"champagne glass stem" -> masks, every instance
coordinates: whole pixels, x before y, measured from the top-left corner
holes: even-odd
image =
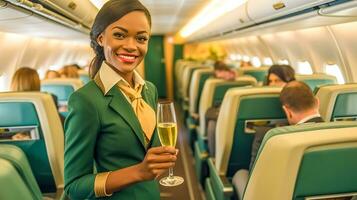
[[[170,167],[169,170],[169,179],[173,179],[174,178],[173,171],[173,167]]]

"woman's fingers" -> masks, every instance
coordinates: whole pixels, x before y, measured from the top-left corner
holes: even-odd
[[[176,155],[166,154],[159,155],[155,154],[149,154],[146,159],[148,163],[160,163],[171,162],[175,162],[177,159]]]
[[[148,152],[148,153],[159,154],[167,153],[172,154],[176,154],[176,149],[173,147],[166,146],[163,146],[159,147],[154,147],[149,149]]]
[[[174,167],[175,166],[175,162],[168,162],[164,163],[159,163],[149,164],[149,169],[150,167],[153,171],[160,170],[165,170],[171,167]]]

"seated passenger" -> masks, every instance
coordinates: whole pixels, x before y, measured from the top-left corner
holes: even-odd
[[[319,113],[319,101],[313,94],[309,86],[302,82],[297,81],[293,81],[286,84],[282,90],[280,96],[280,100],[288,121],[290,125],[296,125],[306,123],[313,123],[324,122]],[[245,169],[241,169],[234,176],[232,182],[237,187],[238,194],[242,195],[248,180],[249,175],[249,171]],[[260,146],[265,134],[269,129],[266,129],[264,133],[256,133],[253,141],[252,148],[251,156],[250,169],[251,170],[255,161]]]
[[[15,73],[12,78],[10,89],[13,91],[20,91],[18,92],[25,91],[40,91],[40,79],[38,74],[37,71],[28,67],[21,67],[23,68],[19,68]]]
[[[23,67],[18,69],[15,73],[12,78],[11,85],[11,90],[14,91],[22,92],[27,91],[40,91],[41,85],[40,79],[38,74],[36,70],[28,67]],[[57,96],[51,94],[55,104],[58,108]],[[63,116],[60,115],[60,118],[63,126],[64,120]]]
[[[288,82],[296,80],[295,77],[295,72],[293,68],[291,66],[287,65],[273,65],[269,68],[267,78],[266,85],[271,86],[278,86],[282,87]]]
[[[240,68],[251,67],[252,67],[252,65],[250,61],[241,61],[240,66]]]
[[[60,78],[61,76],[59,72],[54,70],[47,70],[46,74],[45,75],[45,79],[49,79]]]
[[[214,65],[214,75],[216,78],[220,78],[226,80],[234,80],[236,76],[236,72],[232,70],[222,61],[216,61]]]
[[[67,65],[63,67],[60,71],[61,77],[66,78],[79,78],[78,70],[77,66],[71,65]]]

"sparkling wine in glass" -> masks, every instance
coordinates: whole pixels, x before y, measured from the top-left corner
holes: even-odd
[[[175,147],[177,139],[177,125],[175,111],[173,102],[161,102],[158,104],[157,117],[157,125],[159,138],[162,145],[163,146],[170,146]],[[182,177],[173,175],[173,168],[169,168],[169,176],[165,177],[160,180],[160,184],[164,186],[176,186],[181,184],[185,181]]]

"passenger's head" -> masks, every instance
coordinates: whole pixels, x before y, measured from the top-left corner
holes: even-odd
[[[47,70],[46,74],[45,75],[45,79],[49,79],[60,78],[61,77],[60,73],[54,70]]]
[[[60,71],[61,77],[68,78],[79,78],[78,70],[76,66],[71,65],[67,65],[63,67]]]
[[[282,90],[280,96],[280,100],[282,104],[285,113],[290,124],[295,124],[306,117],[314,114],[318,114],[319,102],[317,98],[313,94],[309,86],[302,82],[297,81],[293,81],[286,84]]]
[[[214,64],[214,70],[229,70],[229,67],[222,61],[216,61]]]
[[[40,79],[38,74],[36,70],[26,67],[21,67],[23,68],[19,68],[15,73],[12,78],[11,85],[11,90],[14,91],[40,91]]]
[[[100,68],[103,61],[116,68],[119,73],[124,73],[132,72],[140,63],[144,58],[147,52],[148,42],[151,32],[151,17],[149,12],[146,7],[141,4],[138,0],[110,0],[100,9],[96,17],[90,33],[91,45],[96,55],[91,64],[90,71],[91,78],[93,78]]]
[[[291,66],[287,65],[273,65],[269,68],[267,78],[267,85],[272,86],[283,86],[287,83],[295,80],[295,72],[293,68]]]

